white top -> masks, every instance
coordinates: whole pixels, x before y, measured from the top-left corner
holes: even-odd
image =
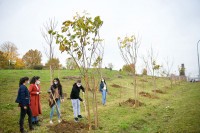
[[[103,89],[106,90],[107,88],[105,82],[104,85]]]

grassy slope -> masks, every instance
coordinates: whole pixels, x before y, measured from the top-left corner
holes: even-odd
[[[151,99],[140,97],[140,101],[144,102],[145,105],[136,109],[126,106],[120,106],[117,104],[121,101],[124,101],[128,99],[128,97],[132,97],[133,92],[131,83],[132,81],[131,77],[125,76],[121,79],[117,78],[118,72],[112,71],[104,70],[104,75],[112,79],[107,81],[109,86],[109,90],[112,94],[107,96],[107,106],[101,106],[101,95],[102,94],[98,93],[99,105],[99,110],[100,126],[103,127],[95,132],[155,132],[200,132],[200,107],[199,109],[200,101],[200,83],[181,83],[181,85],[175,85],[172,89],[168,89],[166,94],[158,94],[159,99]],[[39,117],[43,119],[41,127],[36,129],[35,132],[47,132],[48,130],[47,126],[49,121],[49,109],[47,101],[48,96],[46,92],[49,87],[49,71],[45,70],[40,71],[32,70],[0,70],[0,84],[1,82],[0,91],[1,89],[0,98],[0,121],[1,125],[0,127],[0,131],[7,132],[18,132],[19,109],[14,101],[15,101],[18,88],[18,84],[19,78],[23,76],[27,76],[31,77],[38,74],[41,78],[41,85],[43,93],[41,96],[42,98],[42,106],[43,112],[42,116]],[[66,120],[72,120],[73,118],[71,103],[68,99],[61,106],[62,118]],[[139,77],[138,84],[139,90],[149,92],[151,93],[152,87],[151,79],[147,76],[148,82],[144,83],[144,88],[140,79],[143,77]],[[74,81],[70,80],[66,80],[62,79],[61,81],[64,89],[68,96],[71,90],[71,87]],[[78,71],[74,71],[62,70],[59,74],[60,77],[72,75],[78,75]],[[162,79],[158,79],[157,84],[158,84],[158,88],[164,90],[163,87],[169,85],[169,81]],[[122,89],[110,87],[113,83],[126,87]],[[54,118],[55,124],[57,123],[56,115]],[[122,91],[122,95],[120,99],[120,90]],[[27,121],[25,121],[25,125],[27,129]],[[56,71],[56,77],[58,74],[58,72]],[[81,120],[84,122],[86,120]]]

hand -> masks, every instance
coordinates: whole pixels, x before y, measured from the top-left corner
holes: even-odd
[[[25,105],[24,107],[25,111],[27,108]]]
[[[61,99],[61,102],[64,102],[64,99]]]
[[[85,92],[81,92],[84,94],[85,94]]]
[[[41,92],[37,92],[35,93],[39,95],[40,93]]]

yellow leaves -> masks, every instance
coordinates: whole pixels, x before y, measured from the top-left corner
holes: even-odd
[[[60,44],[59,49],[62,53],[63,52],[65,51],[65,46],[62,44]]]

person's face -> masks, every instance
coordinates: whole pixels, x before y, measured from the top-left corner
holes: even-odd
[[[56,80],[54,80],[54,84],[56,84],[57,86],[58,82],[57,80]]]
[[[81,83],[77,83],[77,86],[80,87],[81,85]]]
[[[102,77],[102,82],[104,82],[104,79]]]
[[[27,79],[25,82],[26,85],[30,83],[29,79],[28,81]]]
[[[38,79],[37,81],[36,79],[36,84],[40,84],[40,79]]]

